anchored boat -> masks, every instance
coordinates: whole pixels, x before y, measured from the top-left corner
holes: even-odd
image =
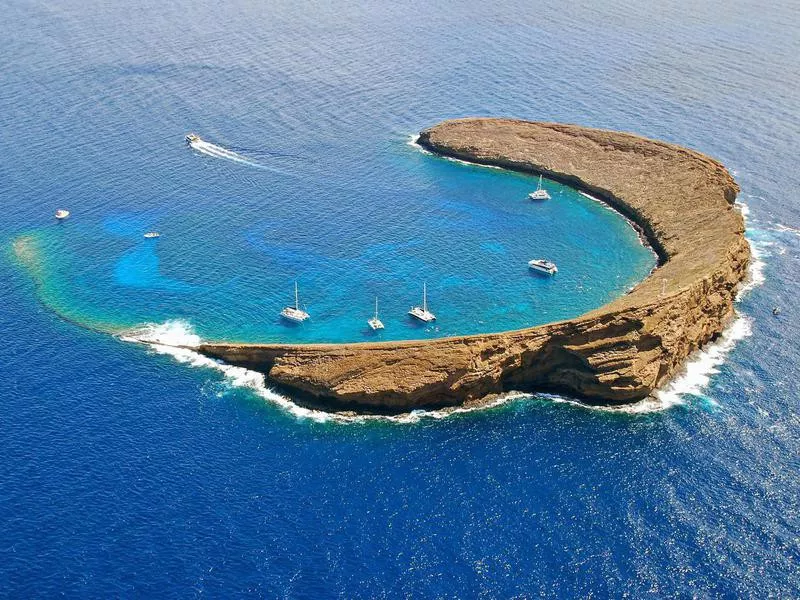
[[[533,192],[530,193],[528,197],[532,200],[548,200],[551,198],[547,190],[542,187],[542,176],[540,175],[537,189]]]
[[[379,330],[384,329],[384,325],[378,316],[378,299],[376,296],[375,303],[375,312],[374,317],[368,320],[368,324],[372,330]]]
[[[533,270],[551,275],[557,274],[558,270],[556,264],[550,261],[545,260],[541,259],[534,259],[528,262],[529,267]]]
[[[149,239],[156,238],[160,237],[160,233],[156,232],[148,232],[143,235],[143,237]]]
[[[427,296],[426,285],[424,282],[423,287],[423,303],[421,307],[417,306],[413,307],[409,310],[408,314],[415,318],[424,322],[430,322],[436,320],[436,316],[427,309]]]
[[[70,216],[70,212],[68,210],[60,209],[55,212],[55,218],[59,220],[63,220],[69,217]]]
[[[300,323],[310,318],[310,315],[305,311],[299,308],[298,286],[296,281],[295,283],[295,305],[285,307],[281,312],[281,317],[291,321]]]

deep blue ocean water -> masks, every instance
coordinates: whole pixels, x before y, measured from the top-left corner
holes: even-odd
[[[800,108],[800,12],[796,6],[720,2],[641,4],[604,0],[583,6],[542,3],[265,5],[237,2],[211,7],[188,3],[125,5],[13,2],[4,5],[0,62],[0,335],[0,596],[132,597],[241,596],[279,597],[792,596],[800,592],[800,460],[798,296]],[[755,285],[741,300],[733,336],[693,362],[689,374],[660,399],[624,412],[597,411],[547,397],[522,397],[492,409],[448,416],[416,415],[402,420],[329,421],[294,409],[238,371],[207,368],[195,357],[160,354],[105,333],[152,323],[173,336],[250,340],[361,341],[375,294],[380,297],[388,340],[511,328],[579,314],[618,295],[646,275],[654,260],[620,216],[552,182],[553,201],[535,206],[524,197],[536,184],[529,177],[437,159],[407,144],[414,132],[448,117],[502,115],[627,130],[697,148],[725,162],[740,183],[758,268]],[[274,316],[290,299],[295,278],[313,320],[301,328],[286,328]],[[418,299],[426,280],[438,326],[413,328],[403,314]],[[538,254],[556,260],[561,272],[553,279],[530,276],[524,263]],[[182,142],[190,130],[224,150],[202,154]],[[57,226],[51,213],[62,206],[74,214]],[[155,228],[163,237],[146,242],[140,234]]]

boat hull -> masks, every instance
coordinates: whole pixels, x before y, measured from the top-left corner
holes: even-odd
[[[411,309],[408,313],[411,316],[421,321],[426,322],[431,322],[436,320],[435,314],[418,307],[416,307]]]
[[[303,311],[296,309],[292,307],[286,307],[281,313],[281,317],[284,319],[292,322],[301,323],[308,319],[309,319],[310,315]]]
[[[531,262],[528,266],[532,270],[539,273],[550,275],[554,275],[559,271],[555,265],[551,266],[547,266],[536,264]]]

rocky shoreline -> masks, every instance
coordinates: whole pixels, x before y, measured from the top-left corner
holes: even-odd
[[[624,404],[643,399],[678,372],[687,356],[716,338],[733,315],[733,303],[739,283],[746,277],[750,254],[742,216],[733,206],[739,188],[727,170],[715,160],[686,148],[624,133],[568,125],[485,118],[448,120],[421,133],[418,144],[439,155],[546,176],[574,187],[612,206],[638,226],[659,258],[659,266],[631,292],[606,305],[575,319],[510,332],[421,341],[307,345],[206,343],[197,348],[202,354],[264,373],[270,382],[317,407],[373,412],[401,412],[413,409],[459,405],[511,390],[564,393],[596,404]]]

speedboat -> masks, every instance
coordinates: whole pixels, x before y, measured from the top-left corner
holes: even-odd
[[[426,284],[423,284],[423,302],[422,306],[416,306],[411,308],[408,313],[411,316],[419,320],[427,323],[436,320],[436,316],[427,309],[427,299]]]
[[[295,281],[295,305],[285,307],[280,313],[282,317],[290,321],[301,323],[310,318],[310,315],[305,311],[299,308],[298,286]]]
[[[374,317],[368,320],[368,324],[370,328],[374,331],[376,330],[380,330],[384,329],[384,325],[378,316],[378,299],[376,296],[375,303],[375,312]]]
[[[189,134],[185,136],[185,138],[186,142],[190,145],[194,143],[202,141],[201,140],[201,138],[197,135],[193,133],[189,133]]]
[[[556,264],[550,261],[545,260],[541,259],[534,259],[528,262],[529,267],[533,270],[551,275],[557,274],[558,270]]]
[[[160,233],[156,232],[148,232],[143,235],[144,239],[145,238],[151,239],[160,237]]]
[[[540,175],[537,189],[533,192],[532,192],[527,196],[532,200],[548,200],[551,198],[547,190],[542,187],[542,176]]]
[[[55,212],[55,218],[59,220],[63,220],[69,217],[70,216],[70,212],[68,210],[60,209]]]

